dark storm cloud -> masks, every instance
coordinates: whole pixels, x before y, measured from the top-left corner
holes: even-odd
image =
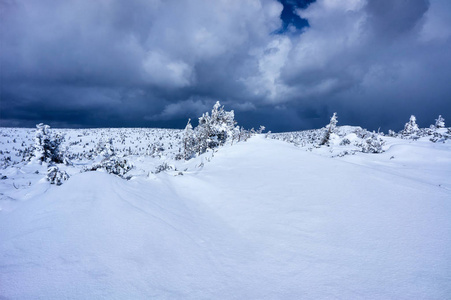
[[[241,79],[249,76],[257,66],[249,52],[267,43],[271,39],[270,34],[281,26],[280,14],[282,7],[279,3],[271,1],[226,1],[222,3],[195,1],[43,1],[2,1],[2,53],[0,58],[2,66],[2,123],[8,126],[9,119],[20,120],[22,115],[28,115],[24,122],[36,115],[36,122],[40,115],[48,120],[49,107],[55,107],[54,116],[68,122],[67,116],[58,113],[62,110],[84,111],[91,117],[93,108],[102,111],[95,120],[82,121],[87,126],[97,125],[102,120],[106,126],[119,123],[110,117],[115,114],[126,126],[132,120],[140,120],[141,125],[149,124],[149,120],[165,119],[170,122],[172,111],[174,117],[186,116],[194,110],[169,109],[176,103],[183,105],[195,96],[197,102],[210,105],[218,99],[228,102],[245,102],[245,86]]]
[[[445,49],[450,49],[450,4],[446,1],[358,1],[349,1],[320,1],[311,5],[306,11],[297,11],[303,17],[309,20],[310,28],[295,41],[289,55],[290,64],[285,64],[281,72],[281,82],[290,87],[295,87],[293,94],[296,103],[302,103],[318,108],[325,105],[330,116],[336,110],[346,123],[359,124],[376,129],[381,126],[385,129],[392,128],[399,129],[411,114],[416,114],[423,127],[432,123],[438,114],[450,115],[451,86],[445,82],[451,78],[451,54]]]
[[[380,126],[398,129],[410,114],[417,114],[418,120],[431,123],[438,114],[451,119],[451,92],[449,82],[451,75],[451,22],[450,3],[445,0],[396,0],[296,1],[292,0],[214,1],[190,0],[170,1],[150,0],[55,1],[0,0],[0,39],[1,87],[0,126],[31,126],[39,122],[47,122],[54,126],[143,126],[182,127],[189,116],[194,119],[219,99],[229,109],[235,109],[239,123],[252,128],[264,124],[271,130],[291,130],[322,126],[334,111],[338,111],[340,123],[358,124],[374,129]]]
[[[366,9],[368,13],[371,25],[380,36],[387,38],[396,38],[414,29],[423,18],[429,7],[429,0],[410,0],[404,1],[382,0],[377,1],[372,0],[368,2]]]

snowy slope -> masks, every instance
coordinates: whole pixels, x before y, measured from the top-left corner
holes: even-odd
[[[24,186],[29,179],[31,184],[27,189],[7,190],[7,181],[2,182],[2,197],[0,215],[0,298],[13,299],[321,299],[329,298],[350,299],[446,299],[451,293],[451,160],[449,144],[415,143],[400,141],[389,144],[386,153],[375,155],[356,155],[334,158],[306,151],[290,144],[257,136],[246,142],[223,148],[201,169],[191,168],[181,176],[174,176],[174,172],[154,174],[140,173],[129,181],[101,172],[74,173],[62,186],[51,186],[44,179],[22,178]]]

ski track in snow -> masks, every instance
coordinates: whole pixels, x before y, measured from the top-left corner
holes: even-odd
[[[181,177],[169,172],[148,176],[137,176],[128,181],[102,172],[76,173],[60,187],[52,186],[27,170],[21,182],[23,188],[13,191],[3,183],[0,216],[0,298],[13,299],[339,299],[447,299],[451,293],[451,165],[448,146],[438,147],[418,143],[394,145],[384,154],[346,156],[342,158],[332,158],[306,151],[290,144],[257,136],[247,142],[221,148],[200,171],[188,171]]]

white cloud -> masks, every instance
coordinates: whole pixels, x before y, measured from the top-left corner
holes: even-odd
[[[164,87],[182,87],[190,85],[194,80],[194,74],[191,66],[182,61],[171,61],[168,57],[161,53],[157,52],[149,52],[143,63],[143,67],[145,72],[145,79],[149,82]]]
[[[271,102],[272,101],[281,101],[282,95],[288,92],[289,88],[280,81],[280,73],[287,61],[289,53],[292,47],[290,39],[282,36],[273,39],[265,48],[256,50],[254,54],[258,62],[258,73],[251,77],[242,79],[242,80],[246,85],[249,91],[255,96],[259,96],[264,98]]]

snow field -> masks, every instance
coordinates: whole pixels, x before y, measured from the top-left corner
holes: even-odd
[[[332,158],[327,148],[310,151],[279,141],[256,136],[246,142],[224,147],[187,162],[173,162],[179,170],[188,169],[178,176],[178,171],[148,173],[161,161],[158,157],[130,156],[135,166],[132,179],[126,180],[100,171],[80,173],[73,168],[68,168],[71,178],[61,186],[51,185],[42,178],[43,166],[27,165],[1,170],[9,178],[0,182],[0,298],[31,299],[244,299],[445,299],[451,295],[451,173],[450,144],[400,140],[387,138],[387,152],[380,154],[358,154]],[[42,174],[33,174],[36,168]]]

